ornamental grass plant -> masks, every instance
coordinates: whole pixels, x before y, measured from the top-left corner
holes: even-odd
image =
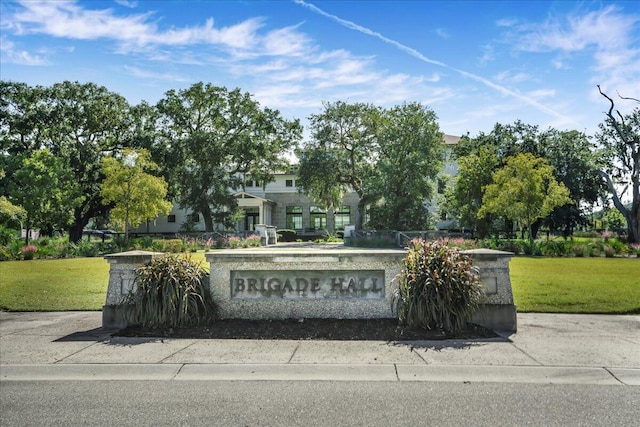
[[[174,327],[194,325],[206,322],[212,322],[215,318],[215,306],[205,282],[207,274],[199,262],[177,255],[169,255],[154,259],[146,265],[136,270],[134,289],[127,297],[123,303],[133,305],[134,322],[144,327]]]
[[[485,293],[479,282],[479,275],[469,256],[461,253],[459,249],[447,246],[446,242],[417,239],[410,242],[401,272],[396,278],[398,286],[393,298],[393,303],[400,325],[430,329],[439,329],[454,334],[461,332],[466,326]]]

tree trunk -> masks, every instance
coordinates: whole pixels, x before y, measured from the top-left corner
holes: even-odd
[[[618,195],[612,180],[608,174],[600,170],[600,175],[605,179],[608,187],[611,194],[614,205],[625,218],[627,225],[627,243],[638,243],[640,238],[639,234],[640,230],[640,200],[634,195],[632,202],[631,210],[626,208],[626,207],[621,201]]]
[[[77,223],[75,223],[69,227],[69,241],[72,243],[77,243],[81,240],[82,236],[82,232],[85,224]]]
[[[540,228],[542,224],[542,219],[536,219],[538,220],[534,221],[530,228],[531,230],[531,234],[534,240],[536,239]]]
[[[31,227],[30,221],[27,219],[25,226],[26,231],[25,242],[25,246],[29,244],[30,227]]]
[[[205,224],[205,231],[209,233],[214,231],[214,225],[213,216],[209,207],[210,206],[204,206],[201,210]]]

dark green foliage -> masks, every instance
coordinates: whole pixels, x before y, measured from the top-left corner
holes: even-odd
[[[297,234],[295,230],[287,229],[279,229],[278,232],[278,240],[282,242],[295,242],[297,237]]]
[[[168,239],[164,240],[154,240],[151,246],[153,250],[160,252],[176,253],[180,253],[184,251],[185,245],[182,239]]]
[[[454,334],[463,330],[484,294],[483,288],[479,283],[478,271],[472,264],[471,259],[455,248],[450,247],[441,241],[430,242],[420,239],[415,239],[410,243],[402,270],[396,279],[398,284],[393,303],[400,324],[427,329],[440,329]]]
[[[154,327],[167,326],[171,327],[192,325],[212,321],[215,317],[215,305],[206,286],[206,274],[198,262],[175,255],[171,255],[154,259],[148,264],[136,270],[134,291],[125,299],[124,304],[132,304],[135,321],[145,327]]]
[[[84,240],[80,240],[76,246],[77,255],[84,257],[96,257],[99,253],[99,245]]]
[[[544,241],[539,243],[540,249],[541,254],[546,257],[553,257],[564,256],[568,254],[571,246],[571,242],[559,241],[552,241]]]
[[[302,130],[298,120],[288,121],[281,117],[279,111],[261,107],[249,93],[242,93],[239,89],[229,90],[200,82],[181,90],[169,90],[156,106],[159,116],[158,139],[148,138],[149,150],[159,165],[170,187],[170,193],[176,192],[179,205],[203,216],[206,231],[212,232],[217,222],[233,228],[239,218],[236,198],[229,192],[229,188],[239,188],[242,184],[242,175],[250,176],[254,180],[267,183],[273,180],[272,171],[288,169],[288,162],[284,154],[297,146]]]
[[[0,245],[5,246],[9,245],[11,242],[18,239],[18,232],[15,230],[7,228],[0,226]]]

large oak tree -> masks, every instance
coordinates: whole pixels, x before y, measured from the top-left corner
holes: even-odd
[[[627,225],[627,239],[629,243],[640,243],[640,108],[635,108],[632,113],[625,115],[616,110],[613,99],[606,95],[598,85],[599,92],[610,102],[610,107],[606,114],[606,119],[600,126],[600,131],[597,136],[599,142],[608,161],[608,166],[600,172],[609,189],[614,205],[625,218]],[[630,202],[628,206],[622,201],[625,196],[629,197]],[[639,102],[637,99],[627,98]]]
[[[4,82],[0,83],[0,128],[2,167],[7,173],[5,183],[15,182],[15,175],[22,166],[18,160],[40,149],[47,149],[59,160],[61,169],[71,175],[80,194],[68,207],[72,214],[72,221],[68,229],[70,241],[76,242],[81,239],[83,229],[93,217],[105,214],[109,208],[102,203],[100,192],[100,184],[103,178],[101,171],[101,159],[106,155],[119,150],[129,142],[132,124],[130,120],[129,105],[123,97],[93,83],[83,83],[66,81],[47,87],[30,87],[22,83]],[[5,187],[4,183],[0,182],[0,188]]]
[[[231,228],[235,225],[237,202],[231,191],[242,187],[244,176],[265,183],[273,180],[273,173],[288,168],[286,153],[293,149],[301,136],[302,129],[298,120],[289,121],[284,119],[277,110],[262,107],[247,93],[243,93],[238,89],[230,90],[199,82],[184,90],[169,90],[158,104],[160,138],[151,148],[157,161],[161,156],[170,161],[163,168],[181,207],[203,215],[206,231],[213,231],[216,222]]]

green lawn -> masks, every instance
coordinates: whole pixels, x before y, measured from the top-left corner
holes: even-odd
[[[518,311],[523,312],[593,313],[640,313],[640,258],[538,258],[516,257],[510,262],[510,269],[514,298]]]
[[[512,283],[515,302],[520,312],[601,313],[640,313],[640,258],[535,258],[517,257],[512,259],[510,266]],[[105,301],[109,264],[102,258],[77,258],[70,259],[0,262],[0,308],[13,311],[54,311],[77,310],[100,310]],[[191,254],[192,259],[204,261],[204,253]]]
[[[105,302],[108,279],[109,266],[106,260],[102,258],[76,258],[68,259],[0,262],[0,308],[12,311],[55,311],[78,310],[100,310]]]

